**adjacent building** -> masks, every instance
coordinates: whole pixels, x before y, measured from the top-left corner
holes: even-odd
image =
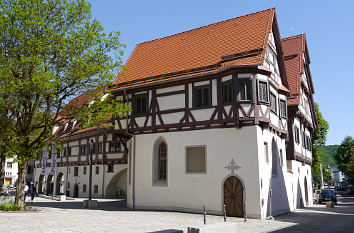
[[[15,160],[14,158],[7,158],[5,164],[5,175],[4,186],[7,187],[15,186],[18,178],[18,164]]]

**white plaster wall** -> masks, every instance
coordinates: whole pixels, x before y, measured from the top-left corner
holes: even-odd
[[[183,94],[176,94],[178,95],[174,95],[159,97],[157,99],[159,104],[160,110],[174,109],[179,108],[184,108],[185,106],[185,95]]]
[[[311,166],[306,164],[303,165],[302,163],[294,160],[292,160],[292,172],[286,172],[286,182],[290,207],[291,211],[292,210],[305,206],[312,206],[313,200],[313,194],[312,179]],[[305,191],[304,182],[306,176],[307,182],[308,195],[309,201],[309,205],[305,204]]]
[[[191,111],[196,121],[198,121],[209,120],[214,110],[215,109],[210,108],[206,108],[206,109],[193,110]]]
[[[164,114],[163,113],[162,118],[164,122],[164,124],[170,124],[179,123],[179,121],[183,118],[184,114],[184,112],[178,112],[180,113],[176,113]],[[157,121],[159,121],[158,117],[157,116]]]
[[[164,88],[157,89],[156,92],[158,94],[170,92],[184,90],[184,85],[178,85],[180,86],[176,86]]]
[[[259,178],[259,187],[261,191],[260,198],[259,202],[262,208],[262,219],[266,218],[270,213],[273,215],[277,215],[282,213],[286,213],[290,211],[289,203],[287,194],[285,172],[286,174],[286,155],[285,140],[265,129],[258,128],[258,140],[259,162],[259,174],[261,174]],[[268,143],[268,153],[269,163],[266,162],[264,150],[264,143]],[[277,174],[276,176],[272,176],[272,165],[276,163]],[[272,190],[272,201],[270,205],[269,194],[270,187]],[[280,150],[282,150],[282,160],[281,161],[280,154]],[[277,160],[273,163],[273,158]]]
[[[205,204],[209,213],[214,213],[218,214],[222,213],[223,199],[223,180],[231,173],[225,167],[233,158],[241,168],[235,173],[245,182],[245,188],[247,207],[247,212],[249,216],[260,217],[259,193],[258,162],[257,133],[257,126],[239,128],[238,130],[234,128],[222,129],[214,129],[182,132],[164,133],[158,133],[150,135],[136,135],[136,176],[135,195],[136,199],[135,203],[137,208],[146,209],[162,209],[193,211],[200,212]],[[152,174],[153,148],[154,143],[159,137],[163,137],[168,146],[168,177],[167,186],[154,186]],[[185,147],[194,145],[206,145],[207,163],[207,170],[206,174],[185,174],[185,168],[186,161]],[[132,186],[128,184],[128,206],[132,206]]]

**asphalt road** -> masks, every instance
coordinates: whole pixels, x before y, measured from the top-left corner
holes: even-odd
[[[280,230],[272,231],[273,232],[319,232],[323,233],[332,232],[354,232],[354,197],[352,194],[351,196],[343,192],[337,192],[338,205],[333,208],[328,208],[323,204],[314,204],[314,206],[301,209],[294,211],[294,212],[276,217],[276,221],[292,222],[297,224]]]

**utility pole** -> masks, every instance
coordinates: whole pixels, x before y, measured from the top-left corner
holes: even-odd
[[[320,167],[321,181],[321,189],[324,189],[323,172],[322,162],[320,163]]]

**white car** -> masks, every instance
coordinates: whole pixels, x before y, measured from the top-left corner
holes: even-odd
[[[317,203],[319,203],[319,199],[321,191],[322,190],[315,190],[315,192],[313,194],[313,201]]]

